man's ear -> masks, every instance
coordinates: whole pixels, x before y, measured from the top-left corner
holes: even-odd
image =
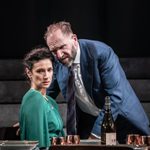
[[[74,41],[75,46],[77,47],[78,45],[78,39],[76,34],[72,34],[72,38]]]
[[[72,34],[72,38],[76,41],[78,41],[77,35],[76,34]]]

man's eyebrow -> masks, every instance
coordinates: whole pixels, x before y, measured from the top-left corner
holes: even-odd
[[[52,48],[51,51],[52,52],[56,51],[66,45],[67,44],[63,44],[57,47]]]

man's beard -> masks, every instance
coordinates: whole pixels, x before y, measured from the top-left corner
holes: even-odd
[[[73,46],[72,45],[71,53],[71,57],[67,58],[68,60],[68,62],[67,63],[63,63],[63,59],[58,61],[61,61],[59,62],[66,66],[69,67],[71,66],[75,59],[77,53],[77,49]]]

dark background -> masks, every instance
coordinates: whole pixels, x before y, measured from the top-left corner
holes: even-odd
[[[150,33],[150,22],[149,24],[150,16],[150,6],[148,0],[16,0],[5,0],[0,6],[0,16],[1,20],[0,25],[0,32],[1,40],[0,57],[1,59],[10,58],[15,58],[19,59],[23,57],[25,53],[37,45],[41,44],[45,44],[43,37],[45,31],[47,26],[51,23],[56,22],[62,20],[69,21],[72,25],[73,30],[78,36],[78,38],[88,38],[102,41],[106,43],[112,47],[119,57],[150,57],[149,47],[150,39],[149,37]]]

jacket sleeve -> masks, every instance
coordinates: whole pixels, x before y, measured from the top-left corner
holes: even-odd
[[[128,84],[128,82],[125,75],[123,70],[119,62],[119,59],[110,47],[108,47],[104,52],[99,55],[98,61],[98,65],[99,73],[101,77],[103,87],[106,95],[110,96],[111,100],[111,108],[114,120],[116,119],[119,111],[119,107],[118,106],[122,101],[125,97],[128,97],[128,92],[122,92],[123,88],[124,90],[124,84]],[[104,113],[104,107],[102,107],[102,109],[99,114],[98,118],[96,120],[92,130],[92,133],[97,135],[101,135],[101,124],[103,119]]]

